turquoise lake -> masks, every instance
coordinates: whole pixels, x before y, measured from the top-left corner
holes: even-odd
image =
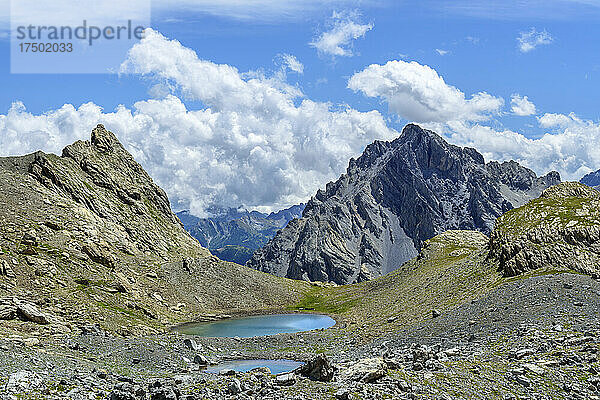
[[[258,359],[256,360],[235,360],[222,362],[217,365],[207,367],[203,372],[212,373],[218,373],[222,370],[229,369],[239,372],[247,372],[260,367],[265,367],[269,368],[272,374],[278,374],[292,371],[304,363],[291,360],[276,360]]]
[[[177,331],[186,334],[207,337],[235,337],[246,338],[250,337],[274,335],[280,333],[294,333],[319,329],[329,328],[335,325],[335,320],[328,316],[315,314],[277,314],[271,315],[252,316],[241,318],[227,319],[215,322],[191,324],[182,325],[176,328]]]

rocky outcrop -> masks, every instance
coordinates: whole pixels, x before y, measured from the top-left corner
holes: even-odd
[[[280,276],[313,281],[328,281],[344,284],[372,279],[396,269],[404,262],[417,255],[425,240],[450,229],[478,230],[487,234],[491,232],[496,218],[511,209],[539,196],[543,189],[561,181],[559,175],[554,172],[539,178],[531,171],[514,162],[491,162],[486,164],[482,155],[472,148],[462,148],[448,144],[437,134],[414,125],[407,125],[400,136],[392,142],[375,142],[367,147],[361,157],[350,161],[347,173],[318,192],[308,203],[301,218],[292,221],[264,247],[256,252],[246,265],[253,268]]]
[[[281,280],[239,265],[222,262],[213,256],[185,231],[179,219],[172,213],[167,196],[127,151],[113,133],[98,125],[92,131],[90,140],[80,141],[66,147],[61,156],[39,152],[23,156],[0,158],[0,298],[19,298],[19,302],[0,302],[0,318],[15,328],[21,319],[35,328],[61,331],[59,324],[73,326],[100,324],[102,329],[125,335],[133,333],[155,333],[174,323],[200,319],[204,314],[266,308],[283,307],[298,298],[294,284],[282,285]]]
[[[500,269],[505,276],[513,276],[536,269],[544,268],[573,270],[595,276],[600,276],[600,193],[582,184],[573,182],[565,182],[544,191],[539,199],[534,200],[519,208],[511,211],[499,218],[490,239],[489,249],[489,259],[497,261]]]
[[[295,372],[312,380],[318,381],[327,382],[332,380],[335,372],[335,368],[334,367],[326,356],[321,354],[310,360],[305,364],[299,367]]]

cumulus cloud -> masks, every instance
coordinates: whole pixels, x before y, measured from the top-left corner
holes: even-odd
[[[527,96],[523,96],[523,97],[518,94],[513,94],[511,97],[511,111],[515,114],[519,116],[528,116],[532,115],[536,113],[536,108],[534,104],[530,101]]]
[[[348,57],[354,55],[352,48],[353,41],[362,37],[375,26],[371,23],[366,24],[361,22],[358,13],[340,13],[334,12],[331,18],[331,22],[332,26],[330,30],[322,33],[309,44],[311,46],[317,49],[320,53],[333,56],[344,56]]]
[[[285,67],[286,67],[290,70],[299,74],[303,74],[304,70],[304,65],[293,55],[287,54],[283,54],[282,57]]]
[[[499,129],[488,125],[499,125],[490,117],[501,114],[503,99],[484,93],[475,94],[468,100],[462,91],[445,83],[435,70],[415,62],[391,61],[384,65],[372,65],[351,77],[347,85],[352,89],[361,92],[367,96],[380,98],[388,104],[391,111],[403,118],[416,122],[443,135],[451,142],[458,145],[473,147],[479,150],[487,160],[515,160],[539,173],[545,173],[556,169],[564,179],[578,180],[586,173],[600,168],[600,154],[596,150],[600,144],[600,124],[582,119],[572,113],[568,115],[547,113],[537,118],[540,128],[548,130],[541,138],[529,139],[522,134],[508,129]],[[533,115],[537,110],[527,97],[516,94],[511,97],[512,112],[519,115]]]
[[[521,32],[517,38],[518,46],[519,50],[523,53],[529,52],[533,50],[537,47],[541,45],[548,45],[552,43],[554,39],[546,30],[539,32],[538,33],[534,27],[529,31]]]
[[[366,145],[377,139],[391,140],[399,133],[389,128],[378,111],[360,112],[345,106],[335,106],[306,99],[298,89],[272,77],[241,73],[234,67],[199,59],[193,51],[149,29],[144,39],[132,48],[121,71],[142,74],[165,89],[178,88],[175,92],[160,98],[137,102],[130,108],[122,106],[108,113],[92,102],[77,108],[69,104],[47,114],[33,115],[20,103],[15,103],[6,115],[0,115],[0,154],[7,155],[42,150],[55,152],[77,139],[86,139],[95,124],[102,123],[116,134],[125,146],[167,192],[175,209],[189,208],[201,216],[210,205],[257,208],[267,211],[305,201],[327,182],[338,177],[346,168],[349,158],[359,155]],[[189,109],[178,96],[179,92],[189,99],[205,104],[203,109]]]
[[[544,173],[554,170],[558,171],[563,179],[570,180],[578,180],[587,173],[595,170],[600,169],[600,155],[596,150],[600,142],[600,124],[579,119],[575,115],[547,114],[539,119],[539,123],[542,128],[554,128],[537,139],[530,139],[519,133],[509,130],[499,130],[479,124],[470,124],[458,122],[452,122],[444,128],[446,134],[452,142],[459,145],[475,147],[484,155],[487,160],[515,160],[539,173]]]
[[[434,69],[416,62],[397,61],[390,61],[384,65],[374,64],[355,74],[348,80],[348,87],[355,91],[359,91],[369,97],[379,98],[385,101],[391,111],[406,119],[418,122],[446,122],[455,120],[464,121],[479,121],[489,119],[491,115],[498,114],[504,103],[503,99],[496,97],[484,92],[477,93],[467,99],[464,93],[455,87],[447,84]]]

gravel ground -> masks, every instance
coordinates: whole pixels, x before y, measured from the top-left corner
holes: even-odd
[[[600,393],[600,366],[596,355],[600,345],[600,323],[597,312],[600,301],[600,283],[586,276],[571,274],[557,274],[515,280],[500,287],[481,298],[388,337],[382,337],[370,343],[361,343],[347,333],[342,323],[328,330],[250,339],[187,337],[176,333],[144,337],[117,337],[89,327],[80,334],[58,334],[51,337],[13,336],[0,338],[0,387],[4,388],[2,399],[40,398],[59,399],[147,399],[293,398],[300,399],[353,398],[357,399],[410,398],[592,399]],[[239,358],[281,358],[306,361],[323,352],[337,369],[331,382],[314,381],[297,374],[276,377],[263,370],[224,376],[206,374],[194,360],[196,355],[203,355],[211,362]],[[190,349],[186,337],[197,344],[196,350]]]

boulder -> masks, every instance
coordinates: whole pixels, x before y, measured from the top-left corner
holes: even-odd
[[[286,374],[281,374],[276,376],[275,381],[276,384],[280,386],[291,386],[295,384],[296,382],[296,378],[294,374],[292,373],[284,373]]]
[[[387,366],[383,359],[383,358],[378,357],[376,358],[362,359],[345,369],[340,371],[339,378],[342,381],[352,381],[366,383],[371,383],[385,376]]]
[[[199,347],[195,340],[189,338],[185,338],[183,342],[184,346],[190,350],[195,351],[196,351],[200,348]]]
[[[312,380],[327,382],[332,380],[335,370],[335,369],[325,355],[322,354],[310,360],[302,366],[298,367],[295,371],[300,375],[307,377]]]
[[[30,393],[34,390],[42,386],[43,382],[42,378],[35,373],[31,371],[26,370],[22,370],[17,372],[10,375],[7,383],[5,387],[5,393],[12,394],[19,394]]]
[[[4,305],[0,305],[0,320],[12,320],[16,318],[17,316],[17,310],[16,306],[7,304],[2,304]]]
[[[114,259],[110,253],[105,249],[97,245],[92,243],[87,243],[89,244],[84,245],[82,250],[92,261],[110,268],[114,267],[115,264]]]
[[[197,364],[201,366],[205,366],[209,364],[209,361],[205,356],[201,355],[196,355],[193,360],[195,364]]]
[[[34,305],[30,303],[20,302],[17,305],[17,315],[23,320],[45,325],[50,323],[48,316],[42,312]]]
[[[228,383],[228,393],[234,395],[238,394],[242,392],[242,389],[240,381],[238,379],[234,379]]]
[[[6,260],[0,260],[0,276],[5,276],[9,278],[14,278],[15,276],[12,269],[9,264]]]

